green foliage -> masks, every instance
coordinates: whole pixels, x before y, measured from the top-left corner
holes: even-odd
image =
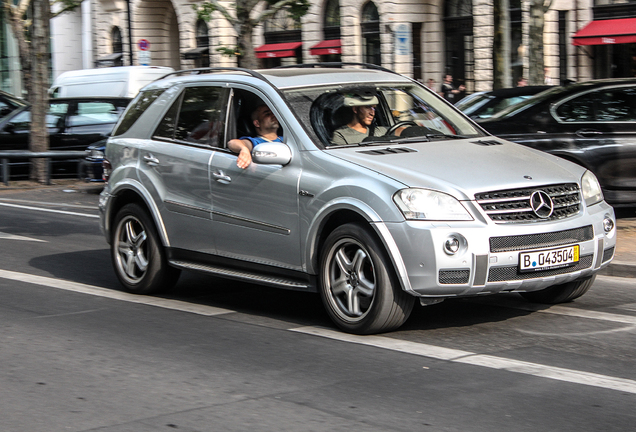
[[[216,47],[216,51],[220,52],[222,55],[230,57],[238,57],[242,55],[241,52],[240,47],[233,47],[235,48],[222,46],[217,48]]]

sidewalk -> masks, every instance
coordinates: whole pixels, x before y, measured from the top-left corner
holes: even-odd
[[[90,183],[75,179],[58,179],[52,181],[53,185],[41,185],[35,182],[27,181],[15,181],[6,186],[0,182],[0,197],[8,198],[19,195],[21,199],[37,200],[45,202],[53,200],[64,195],[64,202],[73,203],[91,204],[96,201],[95,197],[102,191],[103,183]],[[621,218],[617,220],[617,244],[614,258],[610,265],[601,271],[600,274],[611,276],[636,278],[636,209],[616,211]]]

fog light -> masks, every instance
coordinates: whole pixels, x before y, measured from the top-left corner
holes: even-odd
[[[603,221],[603,227],[605,232],[607,233],[611,232],[615,225],[612,219],[608,217],[606,217]]]
[[[449,236],[451,237],[447,238],[444,244],[444,249],[447,254],[452,255],[456,254],[459,250],[460,246],[460,241],[457,237],[453,236]]]

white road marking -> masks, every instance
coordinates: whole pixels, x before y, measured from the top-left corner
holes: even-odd
[[[0,202],[18,203],[39,205],[52,206],[58,206],[62,205],[65,207],[77,208],[91,210],[97,210],[97,205],[90,205],[92,206],[87,205],[71,204],[67,203],[61,204],[60,203],[39,201],[19,199],[7,198],[0,198]]]
[[[337,340],[401,352],[435,359],[479,366],[539,377],[619,391],[636,394],[636,381],[580,371],[573,370],[545,365],[464,351],[407,341],[399,340],[381,336],[361,336],[346,334],[333,330],[310,326],[291,329],[291,331]]]
[[[568,382],[636,394],[636,381],[632,380],[511,359],[396,339],[383,336],[357,336],[319,327],[308,326],[288,329],[289,331],[322,337],[345,342],[369,346],[446,361],[467,364]],[[214,316],[232,313],[235,311],[210,306],[193,304],[181,301],[126,293],[89,285],[58,279],[4,270],[0,270],[0,278],[18,281],[118,300],[142,304],[206,316]],[[632,317],[556,306],[551,308],[556,314],[574,317],[596,319],[614,322],[633,323]],[[539,311],[549,313],[549,310]]]
[[[75,292],[93,295],[118,300],[142,304],[207,316],[213,316],[235,312],[230,310],[204,305],[199,305],[181,301],[141,295],[136,295],[104,288],[58,279],[4,270],[0,270],[0,277],[3,278]]]
[[[14,240],[27,241],[43,242],[47,242],[48,241],[28,237],[11,234],[0,232],[0,239]]]
[[[99,218],[99,216],[97,215],[81,213],[67,211],[51,209],[37,207],[21,205],[6,203],[0,203],[0,206],[10,207],[17,208],[47,212],[63,214],[93,218]]]

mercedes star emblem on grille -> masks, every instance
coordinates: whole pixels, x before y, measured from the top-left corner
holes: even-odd
[[[548,218],[552,215],[554,208],[554,204],[550,196],[546,192],[541,190],[538,190],[533,192],[530,198],[530,204],[533,211],[537,216],[544,219]]]

